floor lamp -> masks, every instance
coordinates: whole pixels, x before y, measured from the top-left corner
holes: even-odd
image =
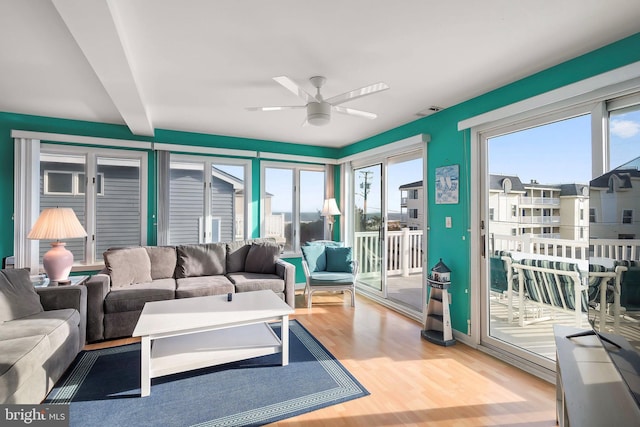
[[[35,240],[54,239],[55,241],[50,243],[52,247],[43,257],[43,263],[44,269],[50,281],[59,282],[67,280],[72,267],[74,258],[72,253],[65,248],[66,243],[59,241],[62,239],[66,239],[86,237],[88,235],[71,208],[57,208],[47,208],[43,210],[27,237],[29,239]]]
[[[333,225],[335,221],[334,216],[337,215],[342,215],[337,205],[335,198],[324,199],[323,210],[322,208],[321,216],[326,217],[329,225],[331,239],[333,239]]]

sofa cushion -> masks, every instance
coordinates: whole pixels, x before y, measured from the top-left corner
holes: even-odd
[[[4,340],[0,340],[0,402],[6,402],[23,386],[29,385],[30,376],[43,373],[43,366],[50,355],[51,350],[46,336],[42,335],[34,335]]]
[[[245,271],[245,264],[246,258],[251,246],[251,243],[247,241],[234,241],[226,244],[226,273],[232,273]]]
[[[280,250],[280,246],[276,244],[268,242],[260,242],[252,244],[247,254],[245,265],[245,271],[253,273],[275,274],[276,270],[276,263],[279,258]]]
[[[304,258],[308,265],[310,272],[325,271],[326,269],[326,256],[325,245],[312,245],[302,246],[301,248]]]
[[[68,334],[71,328],[78,328],[80,321],[80,315],[77,310],[70,308],[55,310],[45,311],[28,316],[3,323],[0,327],[0,341],[28,336],[36,336],[45,335],[50,337],[57,334],[62,336],[63,341]]]
[[[30,279],[29,272],[25,269],[8,269],[4,270],[0,270],[0,322],[9,321],[38,313],[44,311],[39,298]]]
[[[173,299],[175,296],[175,279],[160,279],[148,283],[144,283],[125,288],[116,288],[111,290],[105,298],[104,305],[104,309],[105,313],[112,313],[132,311],[141,311],[146,302]]]
[[[140,283],[147,283],[152,281],[151,274],[151,264],[148,252],[144,247],[135,247],[133,248],[126,248],[113,250],[109,250],[103,253],[105,264],[111,279],[111,286],[115,288],[126,287]]]
[[[263,290],[267,289],[272,290],[277,293],[280,293],[284,291],[284,280],[278,276],[273,274],[266,274],[243,272],[228,274],[227,277],[235,284],[236,292],[245,292]]]
[[[177,261],[176,278],[182,278],[203,276],[224,275],[226,271],[226,244],[222,243],[209,243],[211,244],[183,245],[177,247]]]
[[[145,247],[150,259],[150,272],[152,280],[160,279],[173,278],[174,276],[177,263],[177,259],[176,248],[172,246],[148,246]]]
[[[225,294],[234,292],[235,290],[233,285],[226,276],[220,275],[216,275],[214,276],[207,276],[184,278],[177,279],[176,298],[184,298],[204,296]]]
[[[343,272],[352,273],[352,248],[348,247],[326,247],[326,271],[331,272]]]

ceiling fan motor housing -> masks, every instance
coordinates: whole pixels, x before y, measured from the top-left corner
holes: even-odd
[[[331,105],[325,102],[310,102],[307,106],[307,119],[310,124],[317,126],[322,126],[328,124],[330,120],[330,115]]]

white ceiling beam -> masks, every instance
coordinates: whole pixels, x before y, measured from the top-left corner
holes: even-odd
[[[136,77],[131,65],[125,34],[121,31],[118,16],[113,13],[113,5],[107,0],[52,0],[55,7],[117,109],[132,133],[136,135],[154,136],[154,128],[142,98],[140,89],[136,81]]]

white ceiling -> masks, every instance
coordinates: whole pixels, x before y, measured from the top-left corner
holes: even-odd
[[[334,147],[347,145],[417,119],[417,112],[433,105],[446,108],[640,31],[640,0],[325,0],[321,1],[291,0],[0,0],[0,111],[128,125],[134,134],[150,135],[158,128]],[[271,78],[285,74],[314,94],[308,78],[317,74],[328,77],[323,93],[326,98],[379,81],[387,82],[389,90],[342,105],[379,114],[375,121],[333,113],[330,125],[302,127],[305,110],[265,112],[246,111],[247,106],[304,104]]]

